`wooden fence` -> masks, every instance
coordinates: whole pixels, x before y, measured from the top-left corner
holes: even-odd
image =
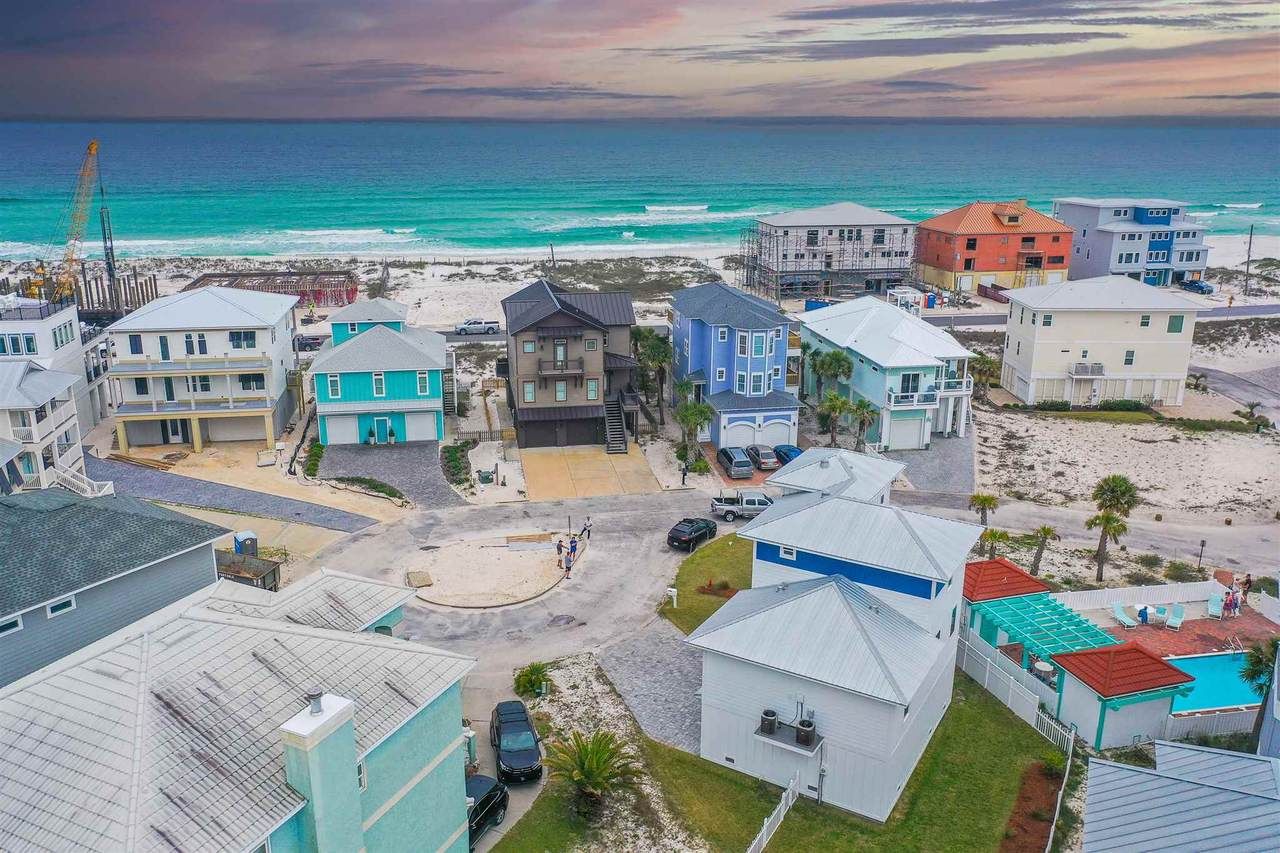
[[[799,775],[793,776],[783,793],[779,804],[765,820],[759,832],[747,849],[747,853],[763,853],[768,842],[780,826],[787,813],[799,795]]]
[[[482,430],[458,431],[453,433],[453,437],[456,442],[474,440],[478,442],[489,441],[502,441],[515,440],[515,429],[500,429],[498,430]]]

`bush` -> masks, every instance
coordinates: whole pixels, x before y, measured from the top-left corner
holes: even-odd
[[[468,451],[477,445],[474,440],[467,440],[456,444],[447,445],[441,448],[441,466],[447,480],[453,484],[458,485],[470,482],[471,468]]]
[[[1135,570],[1123,574],[1123,578],[1131,585],[1136,586],[1142,586],[1157,585],[1161,582],[1157,576],[1144,570]]]
[[[683,462],[687,459],[687,445],[680,443],[675,450],[675,455],[678,461]]]
[[[459,418],[465,417],[469,411],[471,398],[470,391],[466,389],[458,389],[456,397],[456,413]]]
[[[303,468],[305,474],[309,477],[314,478],[318,476],[318,471],[320,463],[325,451],[325,445],[321,444],[317,439],[313,439],[308,446]]]
[[[399,490],[391,485],[373,478],[354,476],[350,477],[333,477],[335,481],[360,487],[369,491],[384,495],[394,499],[404,499],[404,494]]]
[[[1254,589],[1261,592],[1264,592],[1274,597],[1280,597],[1280,584],[1275,577],[1262,576],[1254,579]]]
[[[1062,753],[1055,750],[1051,750],[1046,752],[1042,758],[1042,771],[1046,777],[1058,779],[1063,777],[1066,770],[1066,756]]]
[[[705,474],[710,473],[711,467],[708,461],[704,457],[700,457],[690,464],[689,469],[691,472],[699,474]]]
[[[514,689],[517,694],[524,697],[531,697],[537,694],[543,683],[549,682],[548,674],[549,668],[547,664],[540,662],[533,662],[517,671],[514,678]]]
[[[830,432],[830,415],[824,411],[817,411],[817,424],[819,432],[825,434]]]
[[[1100,411],[1146,411],[1149,407],[1139,400],[1119,399],[1111,399],[1107,400],[1102,400],[1097,407]]]
[[[1049,400],[1038,402],[1034,404],[1034,409],[1041,411],[1068,411],[1072,408],[1070,402],[1066,400]]]
[[[1207,571],[1200,569],[1184,561],[1171,560],[1165,568],[1164,577],[1173,582],[1189,582],[1206,580],[1208,576]]]
[[[1216,431],[1226,431],[1244,433],[1255,432],[1255,425],[1242,421],[1230,421],[1210,419],[1170,418],[1161,418],[1161,422],[1195,432]]]
[[[1142,567],[1146,569],[1154,569],[1160,567],[1163,563],[1162,558],[1156,554],[1144,554],[1135,557],[1135,562]]]

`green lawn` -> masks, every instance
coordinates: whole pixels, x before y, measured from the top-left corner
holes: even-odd
[[[493,848],[495,853],[556,853],[578,845],[588,838],[591,827],[574,811],[571,785],[564,781],[551,779],[528,811]]]
[[[1054,748],[968,677],[957,672],[953,702],[916,769],[888,823],[881,826],[828,806],[821,807],[806,799],[798,801],[769,846],[769,852],[892,850],[897,851],[990,851],[999,848],[1024,769]],[[778,800],[779,789],[718,765],[651,741],[646,744],[646,762],[677,814],[715,850],[738,851],[746,847]]]
[[[701,546],[683,562],[678,571],[674,585],[677,590],[678,608],[672,608],[668,600],[659,611],[685,634],[690,633],[726,602],[727,598],[699,593],[696,588],[706,584],[709,579],[713,581],[726,580],[734,589],[745,589],[751,586],[752,542],[732,534],[719,537]]]
[[[1034,412],[1039,416],[1079,420],[1115,423],[1151,423],[1156,421],[1156,417],[1147,412],[1137,411],[1105,411],[1092,410],[1088,411],[1042,412]]]

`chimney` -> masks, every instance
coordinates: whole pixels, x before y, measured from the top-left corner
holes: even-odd
[[[362,824],[363,815],[356,769],[358,761],[354,731],[354,701],[340,696],[310,689],[305,695],[307,705],[281,726],[279,731],[284,748],[285,781],[307,801],[301,813],[302,849],[326,852],[355,851],[365,847]]]
[[[311,716],[320,716],[324,711],[322,699],[324,694],[318,689],[314,688],[306,694],[306,699],[309,705],[309,711]]]
[[[1028,208],[1028,202],[1026,198],[1018,198],[1015,203],[1019,207],[1024,208]]]

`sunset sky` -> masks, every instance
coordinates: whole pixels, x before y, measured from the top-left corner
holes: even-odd
[[[761,0],[228,0],[198,3],[181,0],[15,0],[0,31],[0,116],[164,117],[169,116],[289,118],[463,116],[557,117],[862,115],[924,117],[1187,115],[1280,115],[1280,4],[1270,0],[974,0],[967,2],[900,0],[823,4]]]

